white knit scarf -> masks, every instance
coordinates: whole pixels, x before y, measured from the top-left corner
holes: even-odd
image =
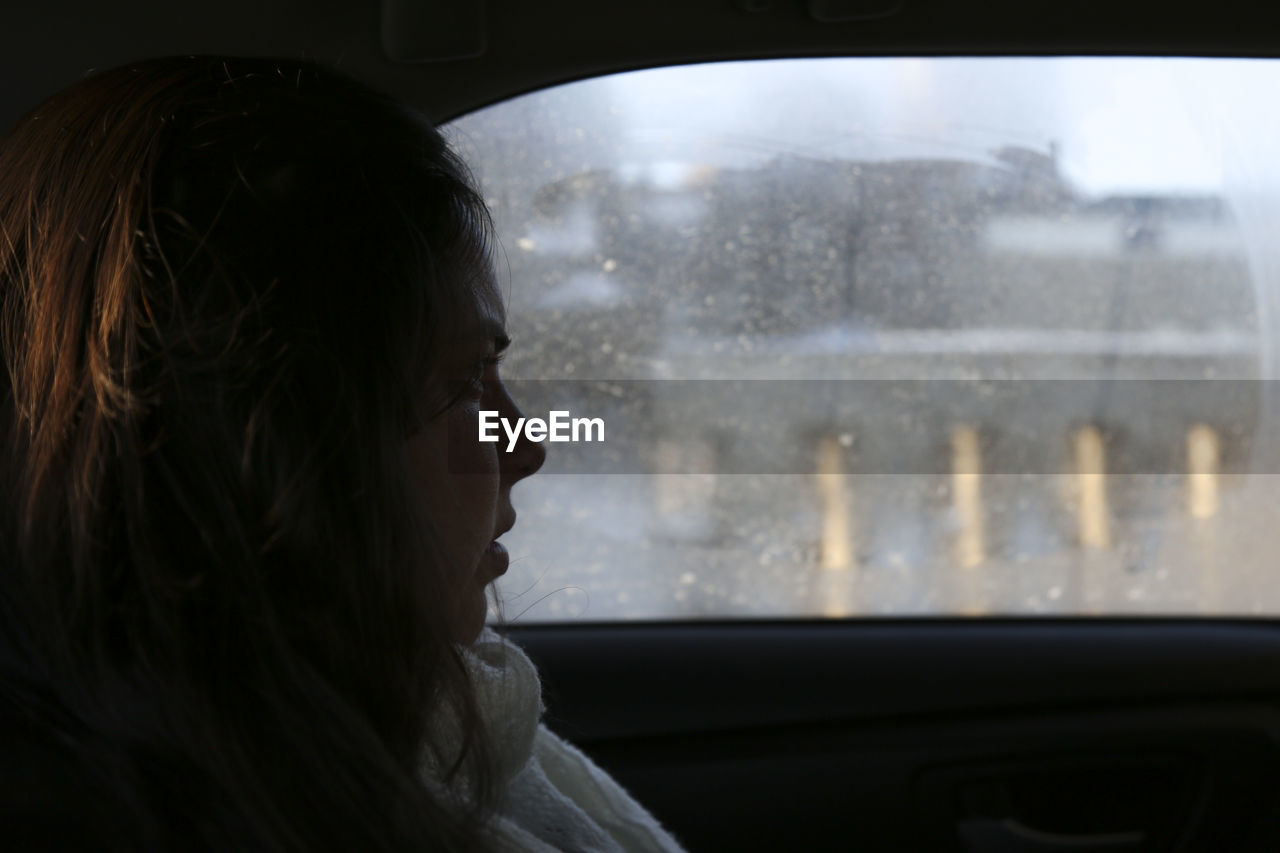
[[[542,723],[541,685],[535,667],[523,651],[487,628],[476,641],[463,652],[475,690],[480,714],[489,736],[503,796],[491,831],[501,849],[539,853],[683,853],[679,843],[608,775],[574,747],[551,733]],[[433,784],[438,777],[436,761],[427,758],[423,771]]]

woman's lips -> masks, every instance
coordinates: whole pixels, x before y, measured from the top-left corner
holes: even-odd
[[[488,578],[487,582],[492,580],[506,573],[509,565],[509,555],[505,547],[495,539],[487,547],[482,558],[482,563],[485,567]]]

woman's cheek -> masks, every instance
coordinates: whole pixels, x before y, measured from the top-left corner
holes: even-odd
[[[448,432],[448,469],[451,474],[472,475],[496,475],[498,468],[498,455],[502,440],[501,434],[496,442],[480,441],[480,413],[481,407],[479,403],[469,403],[456,409],[450,414]]]

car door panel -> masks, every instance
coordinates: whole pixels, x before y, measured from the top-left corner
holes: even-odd
[[[695,850],[820,850],[1270,850],[1280,823],[1280,702],[1280,633],[1265,624],[1163,620],[1040,621],[874,620],[865,622],[711,623],[526,626],[509,630],[542,670],[550,726],[576,742],[627,786]]]

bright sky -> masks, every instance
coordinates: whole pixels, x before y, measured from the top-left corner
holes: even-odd
[[[1280,167],[1269,154],[1280,130],[1272,95],[1280,90],[1280,60],[955,58],[951,59],[849,59],[727,63],[637,72],[577,85],[602,88],[624,137],[623,160],[678,159],[736,165],[786,152],[816,156],[863,157],[949,156],[973,159],[1003,145],[1018,144],[1043,151],[1056,141],[1063,172],[1081,191],[1103,194],[1133,192],[1219,192],[1238,182],[1280,184]]]

